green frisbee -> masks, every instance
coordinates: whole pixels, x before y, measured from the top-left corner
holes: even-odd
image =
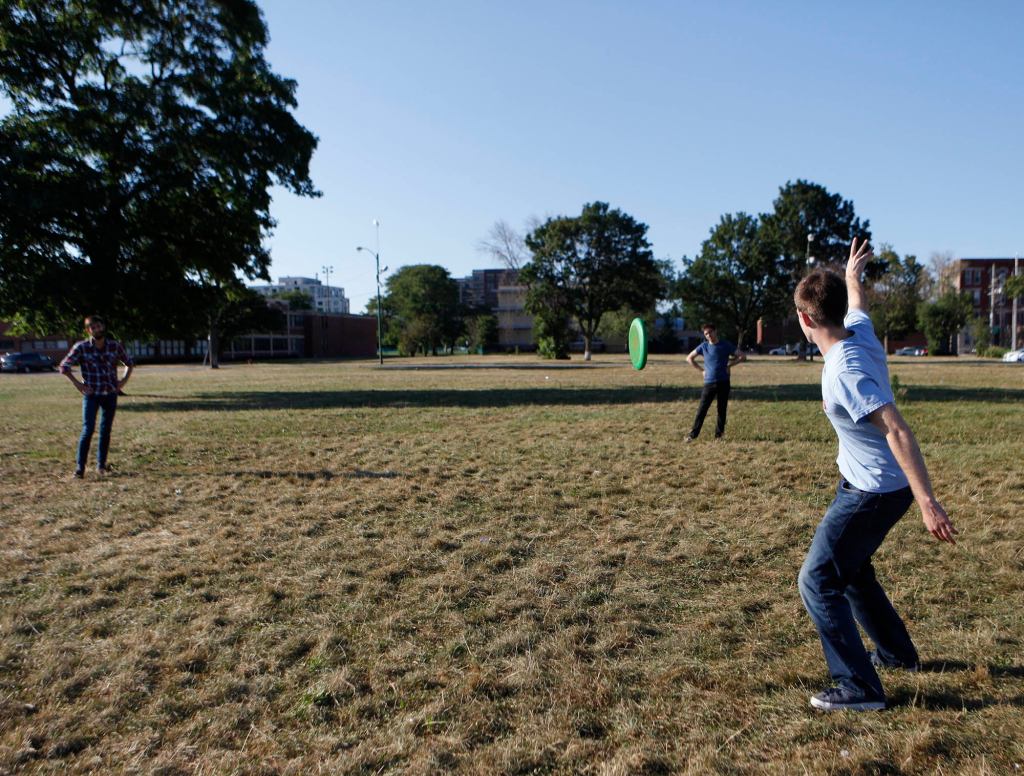
[[[638,317],[633,319],[630,326],[628,336],[628,346],[630,358],[633,366],[636,370],[642,370],[646,364],[648,352],[648,344],[646,331],[642,319]]]

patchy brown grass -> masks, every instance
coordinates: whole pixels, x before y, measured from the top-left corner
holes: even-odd
[[[699,391],[698,376],[676,358],[656,357],[642,374],[609,356],[590,369],[568,368],[527,359],[477,359],[488,369],[376,369],[367,364],[282,364],[227,367],[217,374],[190,367],[142,367],[119,408],[112,454],[116,475],[69,483],[80,405],[59,376],[0,376],[2,495],[0,581],[0,772],[543,774],[792,773],[1012,773],[1024,768],[1024,546],[1019,522],[1024,509],[1024,369],[918,358],[893,365],[907,391],[904,411],[917,431],[942,498],[963,532],[955,550],[929,540],[914,508],[883,547],[876,563],[929,665],[924,674],[883,676],[894,708],[878,715],[815,714],[806,699],[828,681],[819,645],[795,588],[796,571],[835,484],[834,439],[820,409],[819,366],[762,360],[737,368],[727,439],[683,446]],[[402,366],[448,366],[464,360],[402,361]]]

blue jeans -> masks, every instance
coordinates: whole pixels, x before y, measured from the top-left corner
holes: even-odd
[[[102,467],[106,465],[112,427],[117,405],[117,394],[107,394],[103,395],[83,395],[83,420],[82,431],[78,446],[77,459],[77,470],[84,470],[87,462],[90,444],[96,425],[97,411],[102,410],[100,414],[100,429],[97,456],[97,466]]]
[[[918,654],[903,622],[896,612],[876,578],[871,559],[889,531],[908,510],[913,500],[909,487],[887,493],[870,493],[858,490],[841,478],[836,496],[817,529],[798,578],[800,596],[818,631],[830,673],[837,684],[869,699],[884,700],[884,691],[856,627],[858,622],[876,646],[879,658],[885,663],[911,665],[918,663]]]

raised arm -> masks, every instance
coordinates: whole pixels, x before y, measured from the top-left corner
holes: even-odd
[[[848,293],[848,307],[850,311],[857,310],[867,312],[867,304],[861,277],[867,264],[871,260],[873,253],[866,238],[859,244],[855,237],[851,243],[850,254],[845,275],[845,280]]]
[[[955,544],[954,535],[958,533],[944,509],[934,496],[928,473],[919,446],[913,433],[895,405],[890,403],[879,408],[868,415],[868,420],[884,434],[888,444],[901,468],[907,477],[913,494],[921,511],[925,526],[933,536],[941,541]]]

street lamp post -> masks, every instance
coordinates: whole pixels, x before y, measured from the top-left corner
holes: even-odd
[[[321,267],[326,279],[325,283],[326,289],[325,312],[332,312],[331,306],[330,276],[333,271],[333,266],[325,265]]]
[[[1015,294],[1012,301],[1011,344],[1011,350],[1016,351],[1018,344],[1017,330],[1018,316],[1018,298]],[[1017,277],[1018,273],[1019,257],[1015,254],[1014,262],[1013,277]]]
[[[363,251],[371,254],[375,257],[376,267],[377,306],[377,332],[378,356],[379,364],[383,366],[382,337],[382,318],[381,297],[380,276],[382,271],[380,266],[379,251],[379,228],[380,224],[379,220],[374,219],[373,223],[377,230],[377,251],[372,251],[362,246],[357,246],[357,251]],[[387,266],[383,271],[387,272]]]
[[[807,268],[812,269],[815,263],[815,259],[811,254],[812,244],[815,239],[815,234],[812,232],[808,232],[807,237],[805,256],[805,263]],[[810,342],[808,342],[803,346],[806,347],[808,360],[813,361],[813,355]]]

